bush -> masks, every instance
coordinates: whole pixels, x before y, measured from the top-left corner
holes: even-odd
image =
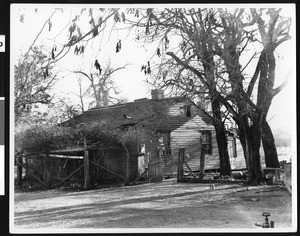
[[[75,130],[71,128],[67,127],[53,126],[38,125],[34,125],[23,131],[16,134],[16,144],[18,149],[22,149],[31,152],[42,152],[44,153],[48,151],[62,148],[76,146],[75,140],[78,140],[78,134],[76,134]]]

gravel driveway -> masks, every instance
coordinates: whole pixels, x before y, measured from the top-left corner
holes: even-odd
[[[173,232],[182,231],[223,230],[232,231],[243,229],[263,230],[290,229],[292,225],[292,218],[291,195],[281,186],[265,186],[246,187],[241,184],[233,183],[221,183],[215,184],[215,189],[210,191],[209,184],[189,183],[177,183],[175,179],[169,179],[159,183],[150,183],[138,185],[100,189],[88,191],[73,191],[57,190],[26,192],[16,192],[14,204],[14,221],[13,232],[111,232],[135,232],[139,227],[139,231],[151,232],[162,231]],[[265,229],[255,226],[255,222],[263,222],[264,218],[260,215],[266,211],[271,213],[270,219],[275,222],[275,229]]]

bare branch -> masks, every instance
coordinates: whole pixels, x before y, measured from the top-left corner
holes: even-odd
[[[26,53],[25,52],[24,58],[27,58],[28,53],[29,53],[36,41],[38,39],[46,25],[50,20],[55,13],[56,13],[57,9],[55,9],[53,13],[51,15],[44,23],[40,31],[37,35],[33,42]]]
[[[262,59],[261,57],[263,56],[260,56],[259,60],[257,64],[255,72],[250,82],[248,87],[247,94],[249,96],[251,96],[252,92],[253,92],[254,86],[257,80],[258,76],[259,75],[261,66]]]
[[[173,52],[167,52],[166,54],[170,56],[180,65],[184,67],[197,75],[197,76],[205,86],[207,86],[208,89],[212,89],[210,82],[206,81],[207,80],[203,77],[206,75],[202,73],[193,67],[180,60]],[[224,97],[223,97],[216,91],[214,91],[215,94],[217,99],[231,112],[233,116],[237,116],[237,114],[235,110],[233,108],[227,101]]]

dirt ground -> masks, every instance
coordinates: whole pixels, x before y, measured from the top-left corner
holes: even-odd
[[[177,183],[176,179],[172,178],[159,183],[148,183],[139,185],[108,188],[86,191],[75,191],[57,190],[26,192],[16,191],[14,205],[14,229],[21,233],[23,229],[43,229],[43,233],[50,229],[72,229],[76,228],[85,229],[120,229],[124,228],[173,229],[185,228],[198,230],[205,229],[217,229],[222,228],[233,229],[244,228],[266,230],[256,226],[255,222],[264,222],[263,212],[271,212],[270,220],[275,221],[275,228],[290,228],[292,224],[292,212],[291,195],[283,186],[269,185],[247,187],[239,183],[215,183],[215,189],[210,190],[209,184],[191,183]]]

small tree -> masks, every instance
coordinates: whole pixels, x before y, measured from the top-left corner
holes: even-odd
[[[24,112],[30,112],[32,107],[37,104],[48,104],[51,102],[52,98],[49,93],[51,89],[54,85],[57,80],[57,75],[52,73],[52,66],[47,63],[47,57],[42,51],[42,47],[33,47],[32,52],[25,57],[21,58],[18,63],[14,68],[15,102],[14,104],[16,117],[17,118]]]

